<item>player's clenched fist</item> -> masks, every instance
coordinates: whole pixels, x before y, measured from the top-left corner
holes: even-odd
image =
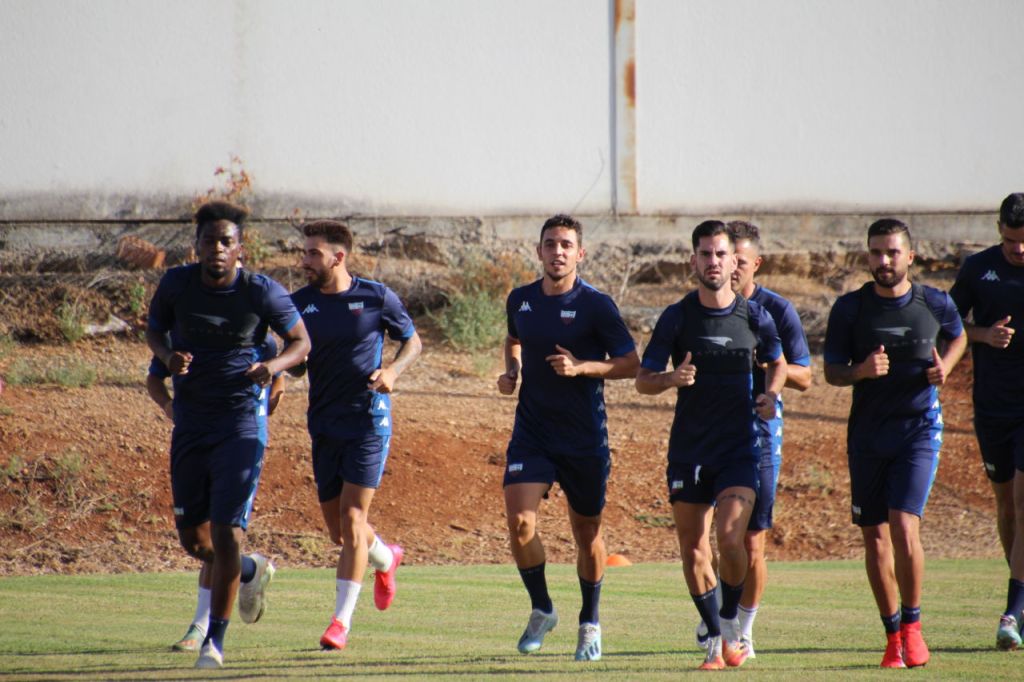
[[[932,347],[932,357],[933,365],[926,370],[926,376],[929,384],[936,386],[943,386],[947,377],[947,371],[941,356],[936,348]]]
[[[504,395],[510,395],[514,393],[518,378],[518,372],[514,371],[509,371],[500,375],[497,380],[497,384],[499,392]]]
[[[889,358],[885,351],[884,345],[880,345],[878,349],[869,354],[859,366],[859,373],[861,378],[866,378],[870,379],[882,377],[887,375],[889,371]]]

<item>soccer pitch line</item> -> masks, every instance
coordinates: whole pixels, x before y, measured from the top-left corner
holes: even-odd
[[[268,593],[269,609],[259,624],[245,625],[235,616],[226,636],[225,669],[203,675],[227,679],[298,680],[332,676],[365,679],[665,680],[695,671],[702,659],[692,640],[697,617],[677,564],[642,564],[608,570],[601,601],[604,656],[600,662],[574,662],[579,591],[572,565],[549,565],[549,584],[561,621],[537,654],[522,656],[514,649],[530,609],[514,566],[404,566],[400,569],[398,598],[386,613],[374,610],[371,599],[360,599],[347,650],[322,654],[316,645],[333,609],[333,569],[293,570],[281,565]],[[1006,565],[1000,560],[929,560],[923,602],[924,633],[934,656],[923,671],[880,671],[884,635],[860,562],[771,563],[768,589],[755,627],[756,657],[739,671],[763,679],[874,679],[883,674],[919,675],[928,679],[1020,679],[1024,653],[995,651],[994,636],[1005,593]],[[172,653],[168,647],[186,630],[194,608],[195,574],[155,574],[13,577],[0,580],[0,680],[177,680],[196,677],[194,653]]]

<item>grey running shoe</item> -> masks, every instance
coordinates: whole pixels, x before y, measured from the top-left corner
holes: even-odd
[[[595,623],[583,623],[579,625],[578,636],[578,642],[575,657],[575,661],[596,661],[601,659],[602,652],[601,647],[601,629],[599,624]]]
[[[709,640],[711,639],[709,633],[706,623],[701,619],[696,628],[695,637],[696,645],[701,649],[707,651]]]
[[[273,564],[265,557],[257,553],[249,555],[256,562],[256,573],[250,582],[241,584],[238,593],[238,609],[241,619],[246,623],[255,623],[261,618],[266,609],[265,591],[272,579],[275,572]]]
[[[171,647],[173,651],[188,652],[198,651],[202,644],[206,634],[200,627],[195,624],[191,624],[184,636]]]
[[[1022,640],[1015,616],[1003,615],[1000,619],[999,626],[997,630],[996,641],[997,648],[1001,650],[1016,650],[1021,644]]]
[[[551,613],[546,613],[538,609],[532,609],[528,624],[518,643],[519,652],[525,654],[534,652],[540,649],[545,635],[556,627],[558,620],[557,612],[553,609]]]
[[[211,641],[203,645],[198,659],[195,664],[195,668],[200,669],[220,669],[223,665],[223,655]]]

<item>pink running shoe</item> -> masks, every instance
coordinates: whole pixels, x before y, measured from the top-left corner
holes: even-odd
[[[375,570],[374,599],[375,605],[378,610],[386,610],[393,603],[397,589],[395,573],[403,558],[404,554],[403,548],[398,545],[388,545],[393,553],[393,559],[390,567],[387,571]]]
[[[347,630],[343,624],[335,618],[333,616],[330,624],[320,639],[320,645],[325,650],[340,650],[346,647],[348,634]]]

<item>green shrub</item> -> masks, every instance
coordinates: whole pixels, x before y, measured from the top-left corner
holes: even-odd
[[[58,327],[62,335],[68,342],[75,342],[81,339],[85,334],[85,327],[84,322],[85,316],[85,312],[82,306],[76,302],[65,301],[58,306],[55,312],[57,317]]]
[[[504,303],[485,291],[471,291],[453,295],[450,299],[449,305],[442,309],[435,317],[438,326],[447,341],[455,348],[462,351],[476,351],[496,348],[506,336],[506,325]]]

